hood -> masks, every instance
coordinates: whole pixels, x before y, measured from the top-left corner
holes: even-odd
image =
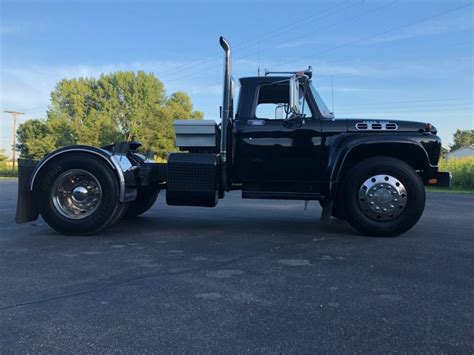
[[[366,119],[362,118],[360,119],[345,119],[347,126],[347,131],[350,132],[365,132],[363,131],[372,132],[425,132],[428,123],[424,122],[409,121],[399,120],[384,120]],[[437,133],[435,126],[431,126],[431,132],[435,134]]]

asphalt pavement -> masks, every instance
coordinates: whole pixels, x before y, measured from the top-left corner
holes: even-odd
[[[412,230],[397,238],[370,238],[357,235],[347,223],[334,220],[329,227],[319,223],[320,206],[311,202],[305,212],[303,201],[241,200],[239,191],[231,193],[214,208],[165,206],[163,193],[156,205],[142,217],[122,222],[94,237],[65,237],[54,232],[41,219],[20,226],[14,223],[17,184],[15,180],[1,180],[0,185],[0,353],[210,353],[419,352],[474,353],[474,194],[428,193],[426,210],[421,220]]]

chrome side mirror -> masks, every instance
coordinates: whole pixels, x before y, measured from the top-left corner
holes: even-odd
[[[286,114],[285,114],[287,110],[286,107],[288,105],[284,104],[278,104],[275,108],[275,119],[285,119]]]
[[[300,102],[299,98],[300,96],[299,89],[300,91],[300,86],[298,81],[296,77],[296,74],[289,79],[289,111],[294,114],[300,114]]]

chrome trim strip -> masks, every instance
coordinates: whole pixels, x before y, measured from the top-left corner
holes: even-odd
[[[126,190],[124,172],[132,166],[130,162],[126,156],[122,155],[112,155],[110,160],[115,167],[115,169],[118,173],[119,183],[119,201],[121,202],[125,202],[130,199],[126,199]],[[119,160],[115,157],[119,157],[117,156],[124,157],[128,163],[129,167],[127,167],[124,161],[123,162],[121,157]]]

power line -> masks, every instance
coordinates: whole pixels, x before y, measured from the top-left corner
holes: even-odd
[[[378,108],[376,107],[372,108],[368,108],[364,110],[355,110],[340,104],[339,107],[338,113],[342,112],[349,113],[353,112],[370,111],[375,112],[373,111],[398,112],[429,112],[433,111],[454,110],[463,110],[467,112],[470,111],[472,112],[473,107],[472,106],[465,107],[457,105],[435,106],[430,106],[424,107],[420,106],[416,107],[403,106],[397,107],[392,107]]]
[[[369,11],[365,11],[362,13],[355,16],[350,17],[343,19],[339,21],[328,24],[321,24],[321,26],[317,26],[312,29],[318,29],[321,27],[325,31],[342,23],[345,24],[354,20],[359,19],[379,10],[386,7],[391,5],[397,2],[399,0],[394,0],[394,1],[384,4],[373,9]],[[311,35],[317,31],[313,31],[299,36],[294,39],[300,40]],[[288,45],[291,41],[280,42],[272,45],[273,46],[277,46]],[[255,52],[252,52],[238,59],[247,58],[255,54]],[[362,3],[361,2],[353,4],[352,6],[345,8],[345,10],[356,5]]]
[[[430,16],[420,19],[420,20],[403,25],[372,35],[360,38],[356,40],[347,42],[343,44],[333,47],[316,54],[321,54],[325,53],[341,48],[360,42],[366,40],[378,37],[389,33],[427,21],[437,17],[463,9],[473,5],[472,3],[465,5],[461,6]],[[277,65],[277,68],[287,64],[294,63],[294,59],[288,62]],[[309,56],[305,56],[304,58],[309,58]]]
[[[398,2],[398,0],[395,0],[390,2],[374,8],[369,11],[366,11],[360,14],[353,16],[345,18],[338,22],[330,24],[329,26],[324,26],[325,31],[326,30],[330,28],[334,27],[340,24],[345,24],[352,21],[362,18],[370,14],[392,5]],[[314,34],[316,31],[312,31],[302,36],[299,36],[297,39],[305,38],[309,36]],[[280,46],[290,43],[287,41],[285,42],[281,42],[276,45]]]
[[[419,99],[413,100],[399,101],[395,101],[382,103],[370,104],[366,103],[360,104],[351,104],[354,106],[358,106],[363,105],[361,106],[371,105],[375,105],[396,104],[405,103],[426,102],[430,102],[449,101],[468,100],[472,100],[472,98],[443,98],[439,99]]]
[[[348,22],[365,16],[381,9],[385,7],[389,6],[398,1],[399,0],[395,0],[387,4],[382,5],[358,15],[348,18],[344,19],[344,20],[329,24],[324,26],[323,30],[326,30],[337,25],[341,23],[346,23]],[[217,66],[213,66],[204,69],[197,73],[186,75],[185,78],[191,78],[201,74],[201,73],[209,71],[215,68],[217,68]],[[241,60],[249,57],[259,52],[253,52],[246,55],[239,57],[238,60]],[[182,77],[171,80],[167,80],[168,83],[178,81],[182,79]]]
[[[320,15],[335,9],[341,6],[351,2],[350,0],[349,1],[345,1],[337,5],[318,12],[317,14],[314,14],[304,17],[296,22],[291,22],[287,24],[269,32],[265,35],[262,36],[258,39],[249,42],[245,42],[245,44],[235,47],[235,49],[251,46],[257,43],[265,38],[273,38],[280,35],[271,34],[281,30],[293,27],[301,27],[305,25],[304,22],[309,19],[316,17],[316,19],[328,16],[320,16]],[[360,0],[353,3],[349,6],[342,9],[342,10],[346,10],[358,4],[363,2],[363,0]],[[337,13],[341,10],[339,10],[334,13]],[[284,34],[288,33],[286,31]],[[314,21],[309,21],[312,22]]]
[[[311,18],[318,16],[315,20],[326,17],[329,15],[322,16],[320,15],[322,14],[339,7],[350,2],[351,1],[347,1],[321,11],[315,14],[305,17],[297,22],[296,23],[292,22],[278,28],[267,33],[267,34],[249,42],[242,42],[234,46],[233,45],[233,50],[239,50],[237,49],[252,47],[258,45],[260,40],[261,42],[263,38],[272,38],[277,37],[283,35],[281,34],[271,35],[274,33],[286,28],[293,27],[300,27],[306,24],[302,23]],[[161,78],[172,75],[181,73],[188,70],[210,63],[218,58],[213,57],[211,58],[205,59],[193,64],[169,71],[161,74]],[[341,10],[339,10],[328,16],[334,15],[334,14],[347,9],[356,5],[363,2],[362,0],[345,7]],[[215,67],[214,65],[212,68],[208,68],[207,71]],[[286,34],[286,32],[282,34]]]
[[[314,20],[319,20],[321,18],[325,19],[329,16],[331,16],[340,12],[343,12],[364,2],[363,0],[359,0],[359,1],[352,3],[348,6],[343,8],[342,10],[338,10],[333,13],[329,15],[321,16],[316,17],[315,19],[307,22],[311,23],[315,21]],[[307,20],[307,19],[315,17],[317,15],[311,15],[295,23],[296,27],[303,27],[307,25],[303,22]],[[288,31],[283,32],[285,33],[275,34],[270,36],[266,36],[267,39],[278,37],[282,35],[287,35]],[[316,14],[319,15],[327,11],[323,11]],[[341,5],[349,2],[350,1],[345,1],[347,2],[341,4]],[[237,47],[234,49],[238,49],[242,47]],[[249,46],[245,46],[243,47],[247,47]],[[285,26],[281,27],[284,28]]]
[[[474,103],[470,102],[464,102],[466,103],[461,102],[453,103],[434,102],[430,103],[416,102],[412,103],[408,102],[407,103],[393,104],[377,104],[355,105],[350,104],[346,105],[340,105],[347,109],[353,109],[357,110],[370,108],[374,108],[389,109],[395,107],[413,108],[434,107],[452,107],[469,106],[473,106]]]
[[[466,108],[449,108],[445,110],[441,108],[436,110],[416,108],[417,109],[409,109],[405,110],[395,109],[393,110],[389,109],[385,109],[385,112],[382,113],[392,115],[399,113],[429,113],[452,112],[472,112],[472,109]],[[377,110],[380,112],[374,111],[368,111],[356,112],[345,110],[347,111],[341,110],[338,114],[338,116],[343,115],[352,115],[350,116],[359,115],[367,115],[380,114],[382,110]]]

